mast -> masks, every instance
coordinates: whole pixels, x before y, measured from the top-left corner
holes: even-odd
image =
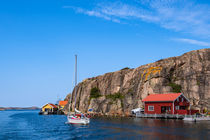
[[[76,88],[77,82],[77,55],[75,55],[75,98],[74,111],[76,108],[76,99],[77,87]]]

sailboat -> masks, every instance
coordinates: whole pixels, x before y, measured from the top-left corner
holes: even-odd
[[[66,123],[75,124],[88,124],[90,123],[90,119],[87,117],[80,111],[76,109],[76,100],[77,86],[76,88],[77,82],[77,55],[75,55],[75,91],[74,89],[75,93],[75,97],[74,112],[75,110],[74,114],[71,115],[70,112],[67,116],[67,117],[68,122]],[[70,106],[69,108],[69,113],[70,111]]]

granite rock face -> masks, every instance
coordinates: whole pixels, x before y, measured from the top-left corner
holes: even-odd
[[[168,58],[133,69],[125,68],[121,70],[114,72],[91,78],[86,79],[82,82],[77,85],[76,108],[83,112],[87,112],[88,109],[92,108],[94,112],[99,113],[106,115],[118,114],[119,115],[129,115],[131,110],[136,108],[144,106],[141,100],[149,94],[161,94],[166,93],[181,92],[190,100],[191,104],[194,109],[202,109],[206,108],[210,111],[210,49],[202,49],[200,50],[192,51],[184,54],[181,56]],[[96,88],[100,90],[100,97],[94,98],[90,98],[91,88]],[[74,109],[75,94],[74,89],[72,99],[68,102],[70,102],[71,109]],[[114,96],[117,94],[119,96]]]

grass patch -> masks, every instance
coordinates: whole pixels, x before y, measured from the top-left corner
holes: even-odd
[[[120,92],[116,92],[118,93],[110,94],[105,96],[107,100],[108,99],[109,99],[113,100],[109,102],[110,105],[114,103],[115,102],[116,104],[116,100],[119,99],[121,101],[121,105],[122,109],[124,108],[124,104],[123,101],[124,97]]]
[[[108,104],[112,105],[113,103],[113,101],[110,101]]]
[[[118,99],[123,99],[124,97],[121,93],[117,92],[117,93],[106,95],[107,100],[108,99],[113,99],[111,100],[116,101]]]
[[[115,103],[118,98],[121,102],[121,107],[123,108],[124,107],[124,103],[123,102],[124,96],[119,92],[116,93],[107,95],[106,94],[106,99],[110,99],[113,101],[109,102],[109,104],[113,104],[114,101]]]
[[[177,93],[181,93],[182,88],[181,85],[179,85],[175,83],[169,83],[169,86],[172,88],[172,92]]]
[[[124,108],[124,104],[122,100],[121,101],[121,107]]]
[[[197,78],[196,82],[197,80],[197,85],[200,86],[200,82]]]

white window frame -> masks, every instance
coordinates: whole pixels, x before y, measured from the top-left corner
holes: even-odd
[[[148,111],[153,111],[154,111],[154,107],[155,106],[148,106]],[[153,110],[150,109],[150,107],[152,107],[153,109]]]
[[[175,109],[178,110],[179,110],[179,106],[175,106]]]
[[[179,102],[179,96],[177,99],[177,102]]]
[[[181,102],[184,102],[184,98],[181,98]]]

